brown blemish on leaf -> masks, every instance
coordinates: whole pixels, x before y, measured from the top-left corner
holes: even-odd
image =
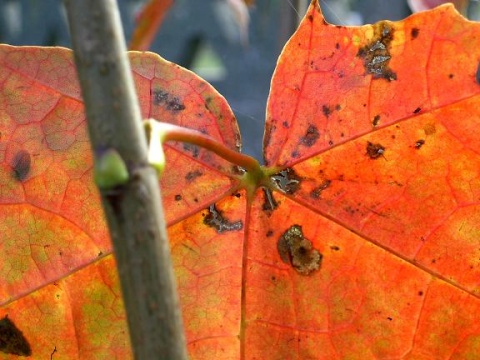
[[[203,222],[207,225],[216,229],[217,233],[222,233],[228,231],[237,231],[243,229],[243,224],[241,220],[231,222],[223,216],[223,211],[217,210],[215,204],[212,204],[208,210],[208,214],[204,218]]]
[[[195,180],[197,178],[203,175],[203,173],[202,172],[198,170],[193,170],[195,171],[190,171],[185,175],[185,179],[187,182],[191,182]]]
[[[424,129],[425,135],[432,135],[436,133],[436,128],[434,124],[432,123],[424,125]]]
[[[372,125],[373,127],[377,127],[380,121],[381,116],[379,115],[375,115],[373,121],[372,120]]]
[[[205,100],[204,105],[206,109],[210,111],[210,104],[213,100],[213,98],[212,97],[209,97],[205,98]]]
[[[153,90],[153,104],[157,106],[162,106],[166,109],[173,112],[185,110],[185,106],[182,102],[178,97],[172,95],[165,91],[160,89]]]
[[[419,31],[421,31],[417,28],[412,28],[411,33],[411,38],[412,40],[417,38],[419,34]]]
[[[288,229],[279,239],[277,243],[277,249],[283,262],[291,265],[296,271],[302,275],[307,275],[319,269],[321,264],[322,256],[319,251],[313,248],[312,242],[304,237],[302,230],[302,226],[295,224]]]
[[[339,247],[334,245],[335,246],[330,246],[330,249],[334,251],[338,251],[341,249]]]
[[[286,168],[278,173],[271,176],[271,180],[279,189],[285,193],[289,194],[293,194],[299,189],[302,179],[302,178],[297,175],[294,170],[290,168]]]
[[[196,158],[199,156],[199,150],[198,146],[192,144],[184,143],[183,145],[183,149],[187,151],[191,152],[193,157]]]
[[[262,188],[264,195],[264,201],[262,207],[263,210],[269,213],[270,213],[275,210],[278,206],[278,204],[274,197],[272,192],[270,189],[266,188]]]
[[[265,128],[263,142],[263,147],[264,149],[268,148],[271,140],[272,135],[275,131],[276,129],[275,125],[272,125],[270,121],[265,124]],[[275,121],[274,119],[272,122]]]
[[[305,135],[301,138],[301,143],[308,147],[310,147],[314,145],[319,138],[320,135],[318,130],[316,126],[311,124],[310,124]]]
[[[180,194],[176,194],[178,195],[175,195],[175,201],[181,201],[182,200],[182,196]]]
[[[366,72],[373,75],[374,79],[383,78],[389,81],[396,80],[397,76],[388,66],[391,58],[390,51],[390,44],[393,39],[394,29],[391,23],[384,20],[373,25],[374,35],[373,39],[365,46],[359,49],[357,56],[363,59]]]
[[[13,178],[21,182],[25,180],[30,172],[31,166],[31,158],[30,154],[26,151],[20,150],[14,157],[11,163],[12,171]]]
[[[420,106],[419,108],[418,106],[413,112],[414,114],[418,114],[421,110]]]
[[[416,149],[420,149],[425,143],[425,140],[421,139],[420,139],[416,141],[415,146]]]
[[[332,111],[328,105],[323,105],[322,107],[322,111],[325,117],[328,118],[330,115]]]
[[[368,142],[366,147],[367,155],[372,159],[376,159],[382,156],[384,156],[383,155],[385,151],[385,147],[378,143],[374,143]]]
[[[6,354],[10,354],[20,356],[31,356],[32,353],[31,348],[27,340],[23,334],[11,320],[6,316],[2,319],[0,319],[0,351]]]
[[[322,107],[322,111],[325,117],[328,119],[329,117],[333,112],[334,111],[339,111],[341,108],[342,107],[338,104],[334,106],[324,105]]]
[[[331,180],[327,180],[329,179],[325,180],[318,186],[313,189],[310,193],[310,197],[314,199],[319,199],[321,196],[322,192],[330,186],[331,182]]]

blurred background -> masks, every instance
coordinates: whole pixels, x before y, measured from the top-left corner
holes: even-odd
[[[266,103],[272,74],[278,57],[285,43],[296,28],[308,5],[309,0],[269,0],[243,1],[241,5],[239,0],[175,0],[167,13],[149,49],[169,60],[191,69],[211,83],[228,101],[238,119],[243,141],[243,151],[262,160],[262,142]],[[70,46],[68,28],[62,4],[60,0],[0,0],[0,42],[15,45]],[[345,25],[357,25],[376,22],[383,19],[398,20],[412,14],[406,0],[321,0],[321,6],[329,23]],[[139,12],[146,2],[139,0],[118,0],[127,41],[131,38]],[[478,6],[472,2],[469,14],[475,14]],[[421,3],[425,1],[411,0]]]

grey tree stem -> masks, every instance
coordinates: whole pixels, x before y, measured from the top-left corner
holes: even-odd
[[[65,0],[68,15],[76,65],[86,109],[90,138],[94,155],[99,157],[104,149],[115,149],[126,163],[131,177],[127,184],[112,191],[101,191],[102,201],[112,238],[127,316],[133,352],[136,359],[187,359],[187,354],[175,281],[171,264],[170,253],[156,172],[147,162],[147,145],[141,122],[141,115],[128,61],[118,8],[115,0]]]

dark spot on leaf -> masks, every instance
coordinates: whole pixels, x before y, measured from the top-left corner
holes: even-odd
[[[268,121],[265,125],[265,128],[263,142],[263,148],[266,149],[268,148],[273,134],[276,130],[276,127],[269,122]],[[272,122],[275,121],[274,119]]]
[[[385,147],[378,143],[374,143],[368,142],[367,145],[366,152],[367,150],[367,155],[372,159],[376,159],[383,155],[385,151]]]
[[[308,15],[308,17],[307,17],[310,22],[314,21],[313,20],[313,16],[312,15]]]
[[[477,69],[475,77],[477,84],[480,84],[480,61],[478,65],[477,64]]]
[[[325,117],[328,118],[330,115],[332,111],[328,105],[323,105],[322,107],[322,111]]]
[[[358,208],[354,208],[351,206],[348,206],[344,207],[344,210],[350,214],[350,215],[354,215],[355,213],[359,211],[359,209]]]
[[[308,275],[320,268],[322,258],[322,254],[317,250],[313,248],[312,242],[304,237],[302,230],[302,226],[295,224],[288,229],[279,239],[277,243],[277,249],[283,262],[289,264],[299,273],[303,275]]]
[[[24,181],[27,177],[30,171],[31,167],[31,158],[30,154],[26,151],[20,150],[14,157],[11,163],[12,169],[12,174],[15,179],[20,182]]]
[[[421,109],[422,108],[418,107],[412,112],[415,114],[419,113],[421,110]]]
[[[417,28],[412,28],[411,33],[411,37],[412,39],[416,39],[418,37],[419,33],[419,29]]]
[[[178,194],[176,195],[175,196],[175,201],[179,201],[182,200],[182,196]]]
[[[320,135],[318,130],[316,126],[311,124],[310,124],[305,135],[301,138],[301,142],[308,147],[310,147],[314,145],[319,138]]]
[[[213,98],[211,97],[207,97],[205,100],[205,101],[204,105],[207,110],[211,110],[209,108],[210,104],[213,100]]]
[[[340,44],[337,42],[335,45],[336,49],[339,49],[340,48]]]
[[[333,111],[337,111],[341,110],[341,106],[338,104],[334,105],[336,106],[323,105],[322,107],[322,111],[325,117],[328,119],[329,117],[333,112]]]
[[[452,79],[454,76],[455,75],[451,73],[448,75],[449,79]]]
[[[178,97],[174,96],[163,90],[159,89],[155,89],[153,92],[153,104],[157,106],[162,106],[169,111],[177,112],[175,111],[181,111],[185,109],[184,105]]]
[[[241,193],[237,192],[233,194],[234,197],[239,198],[241,197]]]
[[[283,121],[282,125],[283,125],[284,128],[289,128],[289,125],[287,121]]]
[[[216,229],[217,233],[222,233],[228,231],[237,231],[243,229],[243,224],[241,220],[231,222],[227,219],[223,217],[223,211],[217,210],[215,204],[212,204],[208,209],[208,214],[204,218],[203,222],[207,225]]]
[[[299,189],[302,179],[302,178],[297,175],[293,169],[288,168],[283,170],[278,173],[271,176],[271,180],[279,189],[285,193],[289,194],[293,194]]]
[[[298,150],[297,152],[296,150],[292,152],[291,155],[292,158],[298,158],[300,156],[298,152]]]
[[[187,180],[187,182],[191,182],[197,178],[203,175],[203,173],[202,172],[198,170],[188,172],[185,176],[185,180]]]
[[[24,336],[21,330],[19,330],[15,324],[6,316],[2,319],[0,319],[0,351],[6,354],[11,354],[21,356],[31,356],[32,353],[31,348],[27,340]]]
[[[363,59],[365,69],[367,74],[372,74],[374,79],[383,78],[389,81],[396,80],[397,76],[389,67],[389,63],[391,59],[390,51],[390,45],[393,38],[394,29],[391,24],[386,21],[381,21],[374,25],[373,24],[374,32],[374,36],[370,43],[359,49],[357,56]]]
[[[195,158],[197,158],[199,154],[199,150],[198,146],[192,144],[184,143],[183,144],[183,149],[192,153],[192,156]]]
[[[325,180],[318,186],[313,189],[310,193],[310,197],[314,199],[319,199],[321,196],[322,192],[330,186],[331,182],[331,180],[327,180],[329,179]]]
[[[416,149],[420,149],[425,143],[425,140],[421,139],[420,139],[416,141],[415,146]]]
[[[435,124],[432,123],[424,125],[424,129],[425,135],[432,135],[436,133],[436,129]]]
[[[333,144],[335,143],[331,140],[329,140],[328,144],[331,146],[335,145]]]
[[[418,294],[419,296],[423,296],[424,292],[423,294],[423,291],[419,291]]]
[[[378,125],[381,117],[380,116],[380,115],[375,115],[373,120],[372,123],[373,127],[379,126]]]
[[[330,246],[330,248],[334,251],[338,251],[341,249],[337,246]]]
[[[387,317],[388,320],[391,321],[394,319],[391,317]]]
[[[273,235],[273,231],[272,230],[268,230],[266,234],[266,237],[271,237]]]
[[[271,190],[267,188],[262,188],[264,195],[264,201],[262,207],[263,210],[270,213],[278,207],[278,203],[275,199]]]

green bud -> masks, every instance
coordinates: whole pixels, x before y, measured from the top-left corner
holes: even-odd
[[[97,156],[94,167],[94,179],[97,186],[103,190],[108,190],[120,185],[127,183],[129,179],[128,171],[125,163],[117,151],[113,149],[109,149]]]

